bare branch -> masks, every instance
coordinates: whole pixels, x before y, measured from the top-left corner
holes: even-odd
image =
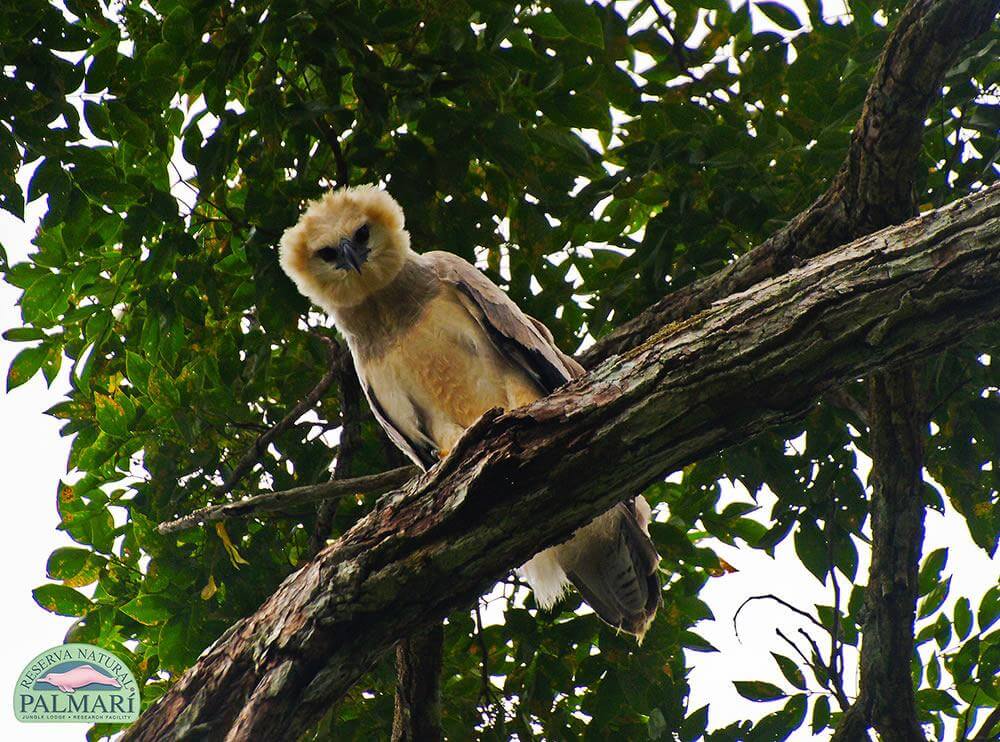
[[[160,534],[168,534],[203,524],[234,518],[255,516],[267,513],[286,513],[302,506],[354,494],[378,495],[400,487],[421,473],[416,466],[405,466],[377,474],[342,480],[333,480],[319,484],[300,487],[278,492],[265,493],[239,501],[204,507],[178,519],[161,523],[157,529]]]
[[[757,600],[772,600],[795,613],[803,617],[822,630],[827,631],[828,629],[818,620],[811,614],[793,605],[779,597],[773,594],[761,594],[763,595],[752,596],[743,601],[735,613],[732,620],[737,639],[739,639],[739,635],[737,621],[739,614],[746,605],[751,602]]]
[[[996,742],[1000,737],[1000,730],[996,730],[1000,722],[1000,707],[997,707],[988,715],[983,724],[970,742]]]

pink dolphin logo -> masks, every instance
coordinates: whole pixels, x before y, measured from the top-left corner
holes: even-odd
[[[120,682],[115,678],[105,675],[95,668],[88,664],[82,664],[68,671],[59,673],[49,673],[35,682],[44,682],[56,686],[61,692],[74,693],[76,689],[95,683],[117,687],[121,687]]]

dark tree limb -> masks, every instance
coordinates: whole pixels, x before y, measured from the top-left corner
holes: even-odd
[[[856,703],[843,717],[833,737],[837,742],[856,739],[858,732],[873,725],[885,742],[914,742],[926,739],[918,722],[910,665],[914,647],[914,625],[918,588],[917,577],[923,537],[924,510],[921,495],[925,420],[914,368],[908,367],[874,373],[868,382],[872,459],[872,561],[865,598],[860,690]]]
[[[910,667],[914,646],[914,626],[918,589],[917,578],[923,539],[924,508],[922,501],[923,441],[926,426],[915,368],[907,368],[876,373],[869,380],[869,403],[873,490],[871,507],[872,561],[865,601],[866,608],[861,655],[861,705],[866,706],[870,720],[884,742],[908,742],[925,739],[918,721]]]
[[[1000,317],[1000,187],[995,187],[908,223],[864,238],[717,304],[688,321],[664,328],[639,346],[529,406],[501,415],[492,412],[471,427],[446,460],[402,491],[386,496],[344,536],[287,579],[255,614],[234,625],[122,738],[128,740],[176,740],[198,734],[222,741],[295,736],[315,721],[397,640],[471,602],[500,577],[544,547],[559,542],[596,515],[680,467],[778,425],[799,419],[828,389],[883,367],[934,353]]]
[[[444,633],[442,624],[438,621],[398,642],[396,649],[396,668],[397,674],[392,738],[393,742],[435,742],[442,738],[440,722],[441,701],[440,688],[440,678],[442,666]]]
[[[1000,7],[1000,0],[910,0],[891,34],[872,80],[844,163],[824,195],[769,239],[714,274],[671,293],[601,339],[578,357],[587,369],[610,356],[628,351],[661,327],[694,315],[717,301],[791,269],[803,261],[897,221],[901,205],[908,214],[915,182],[915,167],[928,111],[938,96],[945,73],[954,65],[961,48],[989,28]]]

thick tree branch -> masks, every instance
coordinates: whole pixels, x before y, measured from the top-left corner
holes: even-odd
[[[231,518],[255,516],[275,512],[286,513],[302,506],[330,500],[353,494],[379,495],[399,487],[414,478],[420,471],[413,465],[398,468],[377,474],[348,479],[333,480],[319,484],[300,487],[278,492],[269,492],[234,502],[204,507],[178,519],[160,524],[157,530],[162,534],[168,534],[203,524],[226,520]]]
[[[989,27],[1000,8],[1000,0],[910,0],[887,43],[868,91],[845,161],[826,192],[807,209],[769,239],[713,275],[671,293],[588,348],[578,359],[588,369],[610,356],[628,351],[661,327],[694,315],[717,301],[784,272],[810,258],[897,221],[900,203],[908,211],[913,191],[917,160],[927,113],[939,94],[944,75],[955,62],[962,47]]]
[[[471,428],[444,462],[402,491],[384,497],[370,514],[288,579],[256,613],[232,627],[122,738],[169,741],[199,735],[231,740],[297,735],[349,688],[394,641],[468,603],[502,575],[545,546],[556,543],[615,502],[661,479],[666,473],[779,424],[798,419],[826,390],[879,368],[938,351],[1000,316],[1000,188],[993,188],[911,222],[858,241],[719,303],[688,321],[664,328],[639,346],[533,404],[504,415],[489,414]]]

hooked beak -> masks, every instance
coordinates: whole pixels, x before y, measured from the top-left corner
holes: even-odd
[[[339,254],[338,259],[335,264],[337,268],[348,269],[352,269],[360,274],[361,270],[361,265],[366,261],[369,251],[367,247],[361,246],[357,246],[350,238],[342,238],[339,244]]]
[[[362,264],[366,262],[371,249],[367,245],[359,244],[346,237],[341,239],[337,247],[327,246],[317,252],[317,256],[339,269],[348,270],[352,269],[360,274]]]

